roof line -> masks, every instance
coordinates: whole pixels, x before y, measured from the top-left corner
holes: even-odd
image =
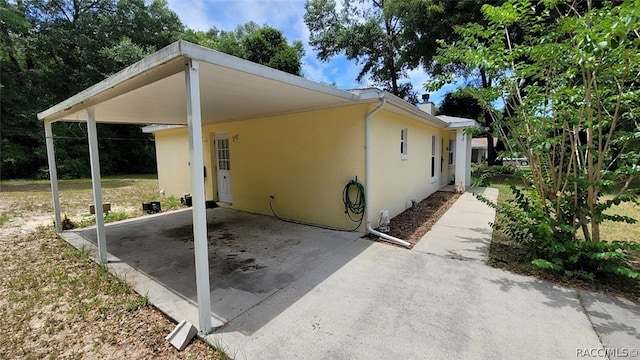
[[[90,106],[100,102],[100,95],[106,95],[105,93],[114,92],[112,98],[133,89],[126,89],[130,87],[136,88],[135,86],[123,87],[126,82],[164,64],[168,64],[177,58],[181,57],[180,46],[179,42],[175,42],[116,73],[63,101],[37,114],[38,119],[55,121],[61,118],[66,114],[74,112]],[[173,74],[181,70],[175,71],[176,66],[168,68],[166,72],[160,72],[149,77],[143,82],[152,82],[151,79],[165,77]]]
[[[285,83],[307,89],[343,98],[347,100],[358,101],[359,99],[358,95],[351,92],[339,89],[335,87],[313,81],[297,75],[295,75],[263,65],[220,52],[216,50],[208,48],[179,39],[178,43],[180,47],[181,54],[186,57],[195,60],[202,61],[250,74],[271,80]]]
[[[339,89],[278,70],[182,40],[179,40],[148,56],[113,75],[38,114],[38,119],[46,121],[55,121],[64,118],[64,116],[118,96],[161,79],[177,73],[184,69],[183,61],[175,60],[188,58],[213,64],[268,79],[331,95],[355,102],[359,101],[358,94]]]

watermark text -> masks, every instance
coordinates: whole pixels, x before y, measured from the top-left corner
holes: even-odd
[[[623,358],[636,358],[639,354],[639,350],[636,348],[608,348],[576,348],[576,356],[580,358],[608,358],[612,357]]]

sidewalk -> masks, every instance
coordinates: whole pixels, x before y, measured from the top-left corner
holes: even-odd
[[[234,358],[368,359],[397,358],[444,359],[452,358],[477,359],[616,359],[614,351],[631,359],[639,346],[640,307],[636,304],[598,294],[580,292],[530,277],[515,274],[485,265],[492,234],[489,222],[494,221],[494,211],[466,192],[459,199],[411,251],[362,239],[356,240],[330,259],[207,337],[210,343],[220,345]],[[492,200],[498,199],[496,189],[476,189]],[[288,298],[297,298],[294,303],[284,306]]]
[[[475,192],[481,194],[493,202],[497,202],[498,196],[498,190],[493,188],[471,188],[458,199],[436,223],[428,233],[414,246],[413,251],[446,257],[459,260],[469,260],[486,262],[492,235],[492,229],[489,224],[495,220],[495,210],[474,197]]]

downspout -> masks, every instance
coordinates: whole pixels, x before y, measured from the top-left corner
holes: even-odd
[[[365,203],[367,220],[366,221],[366,226],[367,232],[378,236],[388,242],[407,247],[411,247],[410,243],[404,240],[392,236],[378,231],[372,228],[370,218],[370,181],[370,160],[371,118],[386,105],[386,99],[383,92],[380,95],[380,104],[371,111],[366,114],[365,121],[365,188],[368,194]]]

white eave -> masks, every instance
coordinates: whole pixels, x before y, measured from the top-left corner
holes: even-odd
[[[116,123],[186,125],[186,112],[184,70],[189,59],[199,61],[203,124],[210,123],[263,117],[339,106],[360,101],[358,95],[225,54],[184,41],[178,41],[166,47],[68,99],[38,114],[38,118],[46,122],[65,121],[86,121],[86,108],[94,107],[97,122]]]
[[[464,128],[469,127],[479,127],[479,124],[475,120],[467,118],[456,117],[445,115],[438,115],[437,118],[447,123],[449,128],[454,129]]]
[[[258,118],[364,103],[375,105],[384,97],[387,103],[385,109],[418,121],[440,128],[456,128],[477,125],[474,120],[431,115],[387,92],[376,89],[368,89],[347,91],[309,80],[184,41],[177,41],[102,81],[60,103],[38,114],[38,118],[46,122],[65,121],[85,122],[87,118],[86,109],[90,107],[94,109],[97,123],[129,123],[154,125],[146,131],[159,131],[165,129],[156,125],[186,125],[186,110],[184,68],[190,59],[198,61],[199,67],[202,120],[203,124]]]
[[[145,126],[141,129],[143,133],[154,133],[160,131],[174,129],[179,128],[183,128],[186,126],[180,125],[164,125],[152,124],[154,125],[149,125]]]
[[[440,128],[444,128],[450,126],[447,122],[442,120],[437,117],[426,112],[398,97],[390,93],[374,88],[364,89],[351,90],[349,91],[359,95],[361,102],[366,102],[376,104],[383,98],[385,98],[387,103],[385,109],[392,109],[394,113],[397,113],[420,122],[425,123]]]

